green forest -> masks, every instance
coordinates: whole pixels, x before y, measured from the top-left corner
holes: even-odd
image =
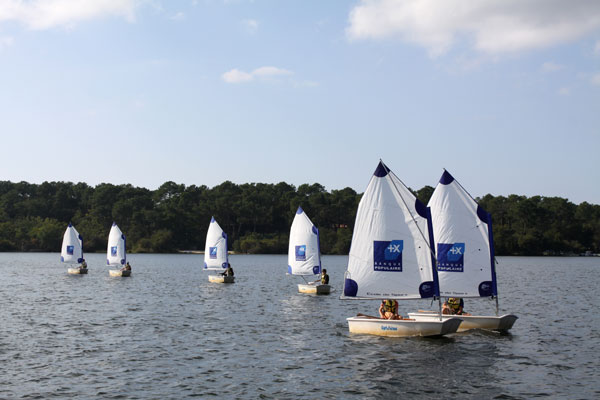
[[[167,182],[155,190],[126,185],[100,184],[94,187],[84,183],[50,182],[35,184],[0,181],[0,251],[38,251],[59,252],[64,232],[70,221],[83,236],[84,252],[102,252],[106,250],[107,237],[113,221],[117,223],[127,238],[128,252],[166,253],[187,250],[203,250],[207,231],[212,215],[228,234],[230,250],[241,253],[287,253],[289,229],[298,206],[302,207],[320,231],[321,249],[324,254],[348,254],[356,212],[361,195],[350,188],[328,191],[318,183],[295,186],[283,182],[275,184],[253,183],[237,184],[227,181],[212,188]],[[567,255],[587,252],[600,253],[600,206],[584,202],[578,205],[559,197],[493,196],[489,194],[475,200],[493,216],[496,255]],[[434,189],[429,185],[413,193],[426,204]]]

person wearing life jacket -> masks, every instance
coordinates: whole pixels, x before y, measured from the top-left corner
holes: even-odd
[[[328,285],[329,281],[329,276],[326,269],[323,269],[321,275],[321,284],[326,285]]]
[[[81,265],[80,264],[79,269],[87,269],[87,264],[85,260],[86,259],[83,259]]]
[[[469,315],[468,313],[464,312],[463,307],[464,309],[464,302],[462,298],[451,297],[447,299],[444,303],[442,307],[442,314],[463,315]]]
[[[226,276],[234,276],[234,272],[232,268],[230,263],[228,263],[228,265],[226,269],[221,275]]]
[[[391,319],[389,320],[398,319],[402,319],[398,312],[398,302],[395,300],[385,299],[387,300],[383,300],[379,308],[379,314],[382,319]]]
[[[128,260],[125,266],[121,268],[121,271],[131,271],[132,269],[130,263],[129,264]]]

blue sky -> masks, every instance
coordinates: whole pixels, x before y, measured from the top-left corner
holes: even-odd
[[[237,183],[256,182],[321,183],[329,190],[350,187],[363,192],[380,158],[410,187],[435,186],[445,167],[475,196],[520,194],[568,197],[572,201],[600,204],[600,1],[523,0],[289,1],[204,0],[191,1],[141,0],[35,1],[0,0],[0,180],[37,182],[54,181],[129,183],[153,189],[166,182],[214,186],[228,179]]]

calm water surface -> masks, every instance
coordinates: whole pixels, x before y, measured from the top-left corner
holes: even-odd
[[[385,338],[349,334],[345,318],[360,312],[376,314],[377,301],[339,301],[347,256],[325,256],[323,262],[337,291],[328,297],[297,294],[296,284],[303,279],[286,275],[287,256],[232,256],[231,261],[236,273],[235,285],[209,284],[201,255],[132,255],[133,277],[126,279],[109,277],[103,253],[86,255],[91,272],[86,276],[69,276],[58,254],[28,254],[2,253],[0,259],[0,399],[100,398],[115,399],[180,399],[188,397],[291,399],[347,398],[352,399],[421,398],[526,399],[538,397],[585,399],[600,398],[600,319],[598,295],[594,290],[600,288],[600,258],[499,258],[498,271],[501,313],[515,313],[520,317],[508,336],[480,331],[457,334],[444,338]],[[492,301],[468,299],[466,310],[489,314],[496,310]],[[401,313],[430,307],[430,301],[401,301]]]

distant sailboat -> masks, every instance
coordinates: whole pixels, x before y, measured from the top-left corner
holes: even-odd
[[[439,289],[430,246],[432,242],[431,225],[429,211],[387,167],[384,163],[380,162],[359,204],[356,219],[351,246],[342,299],[390,299],[401,300],[434,298],[439,296]],[[460,318],[453,318],[442,321],[439,315],[437,320],[419,321],[412,319],[390,320],[360,314],[355,317],[347,318],[350,332],[386,336],[432,336],[449,334],[456,332],[461,322]]]
[[[320,247],[319,240],[319,232],[312,222],[300,206],[294,218],[290,231],[288,254],[288,274],[304,276],[317,275],[321,273]],[[330,285],[326,284],[320,284],[320,281],[309,283],[305,279],[306,284],[298,284],[298,289],[300,293],[329,294],[331,289]]]
[[[70,264],[79,264],[83,262],[83,250],[82,237],[70,222],[64,234],[61,250],[61,261]],[[88,269],[86,268],[68,268],[68,274],[88,274]]]
[[[107,256],[107,265],[114,267],[123,267],[126,263],[126,238],[114,221],[108,237]],[[131,270],[109,269],[109,276],[123,277],[127,277],[131,275]]]
[[[513,315],[498,316],[498,302],[491,215],[484,210],[479,205],[448,171],[444,172],[428,204],[431,210],[440,289],[440,293],[442,297],[478,298],[483,297],[496,299],[496,316],[459,315],[463,321],[459,328],[460,331],[478,328],[483,329],[506,331],[512,327],[518,316]],[[410,317],[422,320],[437,318],[437,314],[430,312],[409,313]],[[451,315],[444,315],[444,319],[453,317]]]
[[[228,241],[227,235],[222,229],[213,217],[211,220],[207,234],[205,246],[204,261],[204,269],[214,271],[225,271],[228,265],[228,249],[227,251]],[[209,281],[215,283],[234,283],[234,276],[225,276],[221,274],[209,274]]]

